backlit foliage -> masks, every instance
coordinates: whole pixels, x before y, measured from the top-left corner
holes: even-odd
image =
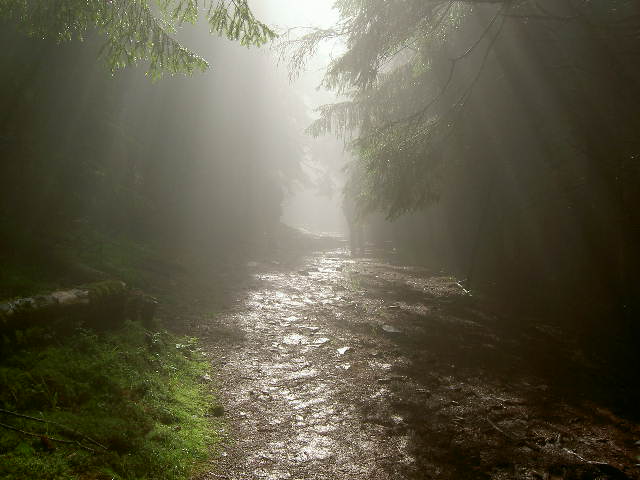
[[[202,15],[207,19],[212,33],[237,41],[246,46],[259,46],[274,38],[275,34],[269,27],[255,18],[245,0],[0,0],[0,17],[17,22],[28,33],[36,37],[53,37],[60,41],[81,40],[95,30],[105,38],[103,55],[110,69],[115,71],[129,65],[148,64],[148,74],[155,78],[165,73],[174,74],[178,73],[189,74],[195,71],[204,71],[209,64],[174,38],[175,30],[184,23],[195,23]]]

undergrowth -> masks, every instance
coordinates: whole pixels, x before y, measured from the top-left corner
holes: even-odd
[[[176,337],[166,332],[150,333],[134,322],[127,322],[120,330],[109,333],[98,333],[78,328],[70,334],[41,329],[32,329],[3,339],[0,372],[0,429],[0,478],[10,480],[35,479],[138,479],[171,480],[185,479],[207,460],[218,440],[219,421],[212,417],[221,410],[211,393],[207,380],[208,365],[193,339]],[[46,422],[11,415],[8,411],[35,417]]]
[[[34,239],[30,236],[23,236],[4,243],[5,232],[0,222],[0,300],[15,297],[27,296],[52,290],[66,288],[107,278],[117,278],[136,288],[142,288],[154,283],[159,275],[174,275],[179,266],[171,263],[153,247],[126,237],[107,233],[85,227],[54,236]]]

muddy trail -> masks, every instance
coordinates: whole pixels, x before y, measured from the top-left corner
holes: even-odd
[[[602,374],[566,334],[553,327],[494,314],[482,301],[466,294],[453,278],[412,267],[393,264],[382,256],[351,259],[343,247],[313,253],[296,263],[249,263],[252,280],[237,301],[211,320],[200,322],[197,327],[218,375],[229,438],[214,466],[201,480],[300,479],[611,479],[640,478],[640,429],[637,423],[616,415],[597,395],[584,395]],[[624,395],[623,391],[604,385],[613,396]]]

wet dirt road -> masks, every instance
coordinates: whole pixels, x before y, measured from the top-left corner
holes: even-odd
[[[239,301],[200,329],[218,376],[229,437],[220,456],[201,480],[304,479],[444,479],[639,478],[640,430],[637,424],[615,416],[605,407],[580,396],[580,389],[592,374],[580,363],[583,359],[562,333],[547,325],[519,327],[516,319],[502,319],[488,312],[477,299],[468,296],[452,278],[411,267],[394,265],[377,257],[351,259],[344,248],[313,253],[294,266],[271,263],[249,265],[254,280]]]

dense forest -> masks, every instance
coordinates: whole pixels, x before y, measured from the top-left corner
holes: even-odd
[[[321,0],[305,6],[288,0],[62,0],[56,1],[0,0],[0,337],[0,478],[85,479],[424,479],[640,479],[638,357],[640,301],[640,4],[635,0]]]
[[[297,49],[291,60],[293,68],[302,68],[304,56],[323,40],[343,37],[347,50],[330,64],[323,85],[345,95],[349,100],[320,108],[322,116],[309,130],[316,135],[331,130],[346,138],[356,157],[349,188],[364,213],[379,211],[394,223],[374,222],[379,235],[412,252],[414,258],[462,276],[470,288],[497,290],[501,296],[539,306],[538,310],[581,307],[582,313],[603,307],[634,330],[639,296],[637,280],[639,219],[635,211],[638,176],[639,36],[638,5],[633,1],[591,2],[557,1],[361,2],[337,1],[342,21],[333,29],[315,31],[292,43]]]
[[[54,38],[45,40],[28,37],[8,22],[3,29],[3,41],[13,46],[2,53],[2,117],[1,214],[3,273],[2,286],[5,297],[29,292],[29,285],[21,286],[20,276],[30,278],[29,268],[40,266],[41,275],[59,277],[67,267],[72,281],[75,273],[88,275],[82,264],[96,262],[108,270],[110,258],[100,259],[99,250],[118,240],[164,250],[171,258],[191,260],[205,256],[222,258],[253,248],[267,248],[269,235],[278,222],[283,194],[293,180],[302,178],[298,161],[303,145],[301,128],[307,116],[298,99],[284,88],[277,77],[265,77],[256,89],[252,78],[262,75],[260,60],[236,58],[242,47],[219,43],[213,53],[222,72],[214,76],[164,78],[152,84],[140,68],[109,75],[108,65],[98,56],[105,45],[99,36],[89,35],[85,42],[60,43]],[[198,43],[198,30],[191,35],[191,43]],[[208,39],[206,34],[199,37],[201,46]]]

